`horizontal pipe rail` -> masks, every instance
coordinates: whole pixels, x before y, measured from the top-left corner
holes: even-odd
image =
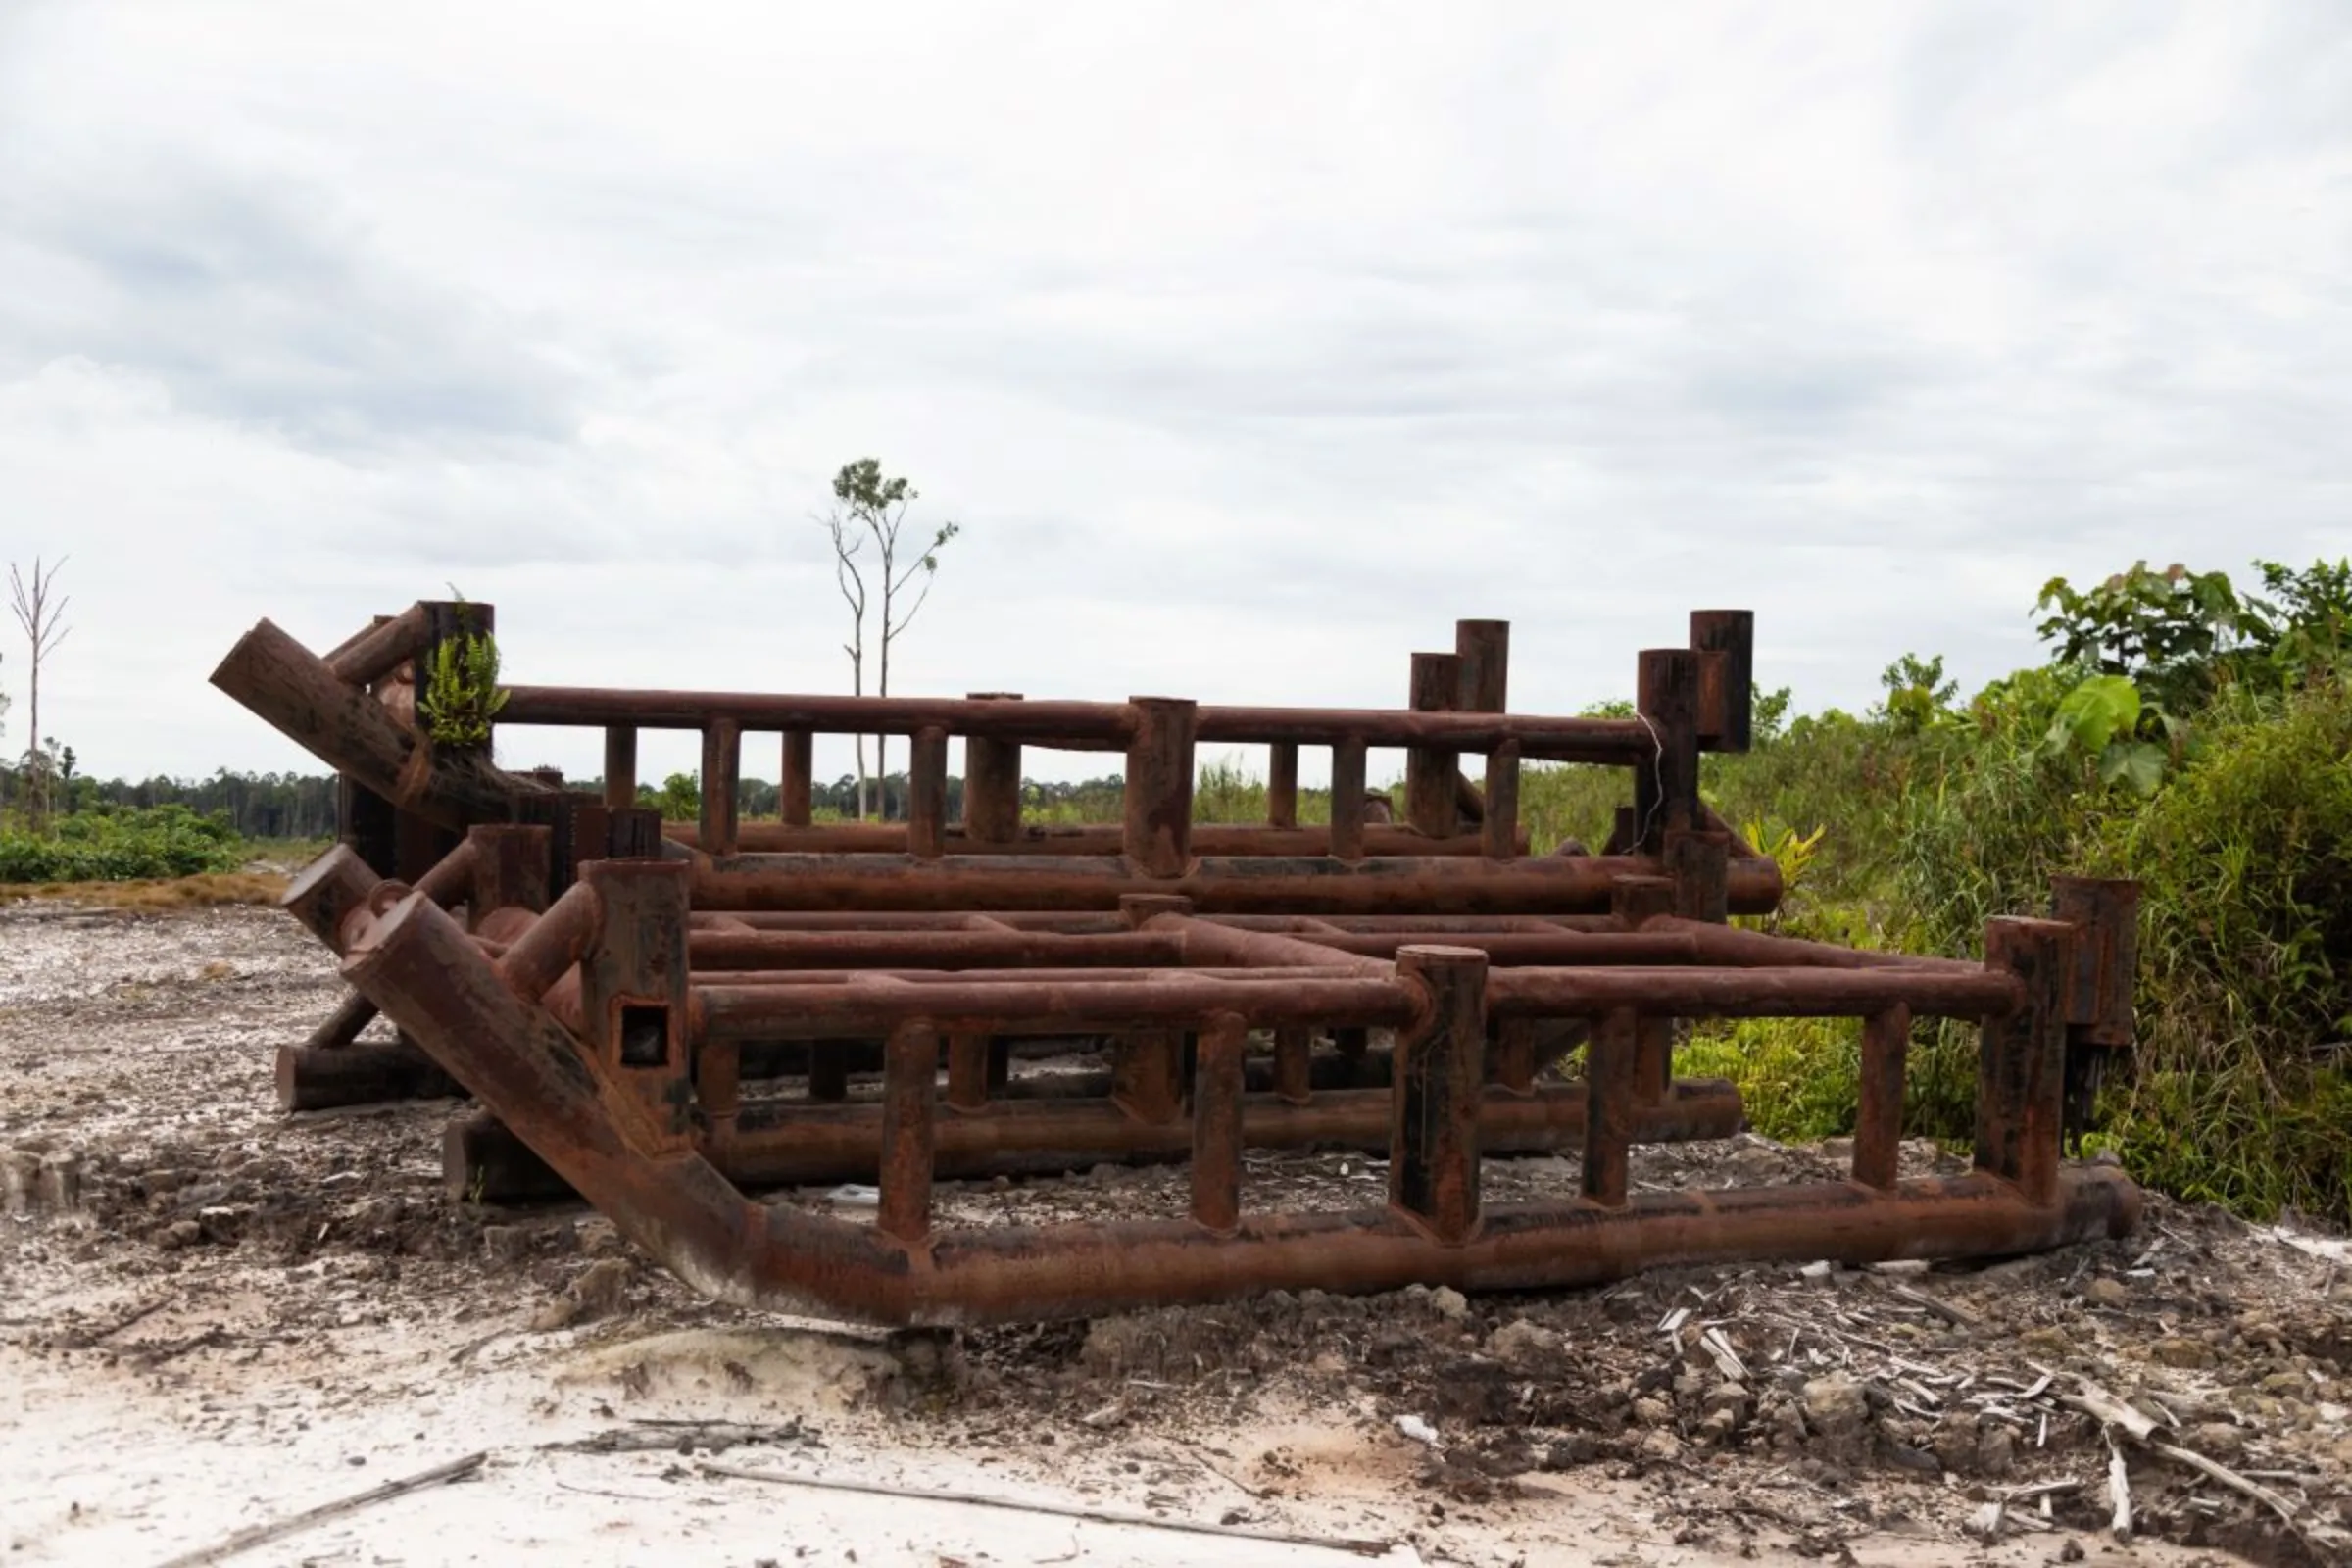
[[[705,730],[717,721],[732,721],[746,731],[905,735],[935,727],[948,734],[1072,750],[1120,750],[1135,737],[1135,709],[1127,703],[863,697],[520,685],[509,688],[500,725]],[[1637,719],[1606,719],[1396,710],[1201,706],[1198,710],[1197,743],[1337,745],[1353,741],[1375,748],[1438,747],[1480,755],[1513,742],[1527,759],[1631,765],[1652,759],[1659,745],[1649,726]]]
[[[1496,969],[1490,974],[1487,990],[1489,1010],[1501,1017],[1597,1015],[1621,1009],[1648,1016],[1865,1016],[1901,1004],[1917,1015],[1978,1019],[2007,1016],[2024,1005],[2024,992],[2015,977],[1987,969],[1965,973],[1904,968],[1788,968]]]
[[[751,932],[698,931],[689,933],[689,958],[695,969],[900,968],[933,969],[1175,965],[1184,962],[1182,941],[1173,935],[1127,932],[1080,935],[1042,932],[955,930],[887,932]]]
[[[1131,928],[1111,911],[1017,911],[992,910],[984,914],[947,910],[697,910],[688,915],[691,930],[818,931],[833,932],[885,931],[956,931],[996,928],[1071,934],[1123,932]]]
[[[1345,961],[1345,956],[1335,955],[1328,965],[1274,970],[1263,967],[1186,966],[1180,969],[1161,967],[1027,967],[928,969],[860,967],[824,969],[694,969],[690,978],[699,986],[840,986],[870,979],[924,985],[939,984],[1157,983],[1176,976],[1274,985],[1297,979],[1362,979],[1366,971]]]
[[[905,823],[832,823],[803,826],[774,822],[745,822],[738,825],[736,847],[742,853],[842,854],[908,852],[908,831]],[[942,835],[947,852],[1021,856],[1118,855],[1124,850],[1123,829],[1117,824],[1029,825],[1004,840],[981,840],[959,825],[949,825]],[[1195,823],[1190,832],[1193,853],[1205,856],[1319,857],[1331,853],[1331,832],[1324,825],[1278,828],[1251,824]],[[1432,839],[1407,826],[1383,825],[1366,828],[1362,853],[1372,856],[1483,857],[1489,852],[1483,838],[1473,833]],[[663,837],[680,845],[697,845],[700,831],[697,823],[664,823]],[[1516,854],[1527,854],[1530,840],[1524,829],[1517,834]]]
[[[1651,929],[1631,933],[1589,933],[1560,931],[1550,934],[1512,932],[1344,932],[1300,934],[1299,940],[1338,952],[1380,958],[1393,958],[1402,947],[1435,944],[1482,951],[1494,965],[1562,966],[1662,965],[1701,961],[1704,948],[1682,933]]]
[[[1949,972],[1979,972],[1981,966],[1971,960],[1845,948],[1833,944],[1792,938],[1668,915],[1643,921],[1642,931],[1673,934],[1689,939],[1703,959],[1722,963],[1854,968],[1899,968],[1943,970]]]
[[[1506,861],[1427,858],[1348,861],[1312,858],[1200,858],[1176,877],[1153,877],[1137,873],[1122,858],[955,856],[930,860],[884,855],[831,856],[740,855],[697,860],[692,896],[698,909],[1079,910],[1111,907],[1126,894],[1169,894],[1190,898],[1200,913],[1381,913],[1408,906],[1432,914],[1606,913],[1618,878],[1655,874],[1655,862],[1641,857],[1557,857]],[[1735,913],[1769,913],[1781,896],[1781,876],[1771,862],[1740,862],[1726,872],[1729,907]]]
[[[977,1110],[942,1115],[934,1128],[934,1174],[942,1180],[1084,1169],[1101,1162],[1162,1163],[1189,1157],[1191,1133],[1186,1122],[1139,1122],[1103,1101],[993,1100]],[[746,1103],[728,1143],[704,1152],[728,1180],[753,1189],[873,1179],[878,1170],[883,1108],[879,1102],[825,1103],[764,1101]],[[1260,1089],[1244,1097],[1242,1141],[1249,1150],[1342,1149],[1384,1152],[1390,1133],[1390,1091],[1375,1089],[1317,1091],[1307,1103],[1290,1103]],[[1575,1149],[1582,1141],[1587,1113],[1584,1085],[1568,1082],[1524,1097],[1492,1091],[1481,1102],[1477,1117],[1482,1148],[1489,1153],[1533,1154]],[[465,1127],[445,1151],[445,1173],[451,1192],[491,1200],[549,1192],[545,1181],[525,1174],[537,1160],[510,1130]],[[1684,1080],[1659,1102],[1637,1109],[1632,1129],[1637,1142],[1658,1143],[1731,1137],[1742,1122],[1738,1091],[1720,1080]]]
[[[1146,981],[974,981],[966,977],[936,983],[912,983],[860,977],[842,986],[694,986],[694,1006],[706,1041],[882,1035],[903,1021],[926,1020],[945,1032],[991,1034],[1088,1032],[1200,1024],[1221,1012],[1232,1012],[1253,1026],[1323,1022],[1364,1027],[1397,1027],[1412,1021],[1419,999],[1403,982],[1377,977],[1293,980],[1286,985],[1204,977],[1181,971],[1154,971]]]
[[[2018,1252],[2126,1233],[2137,1219],[2137,1188],[2111,1168],[2063,1169],[2018,1140],[2055,1132],[2037,1121],[2005,1144],[1980,1135],[1979,1172],[1881,1189],[1851,1181],[1756,1190],[1623,1194],[1592,1182],[1611,1154],[1587,1148],[1587,1200],[1476,1211],[1443,1239],[1390,1208],[1335,1214],[1250,1214],[1245,1204],[1222,1235],[1192,1219],[929,1233],[905,1190],[894,1200],[895,1234],[749,1200],[662,1115],[661,1074],[587,1054],[548,1011],[516,999],[454,921],[414,896],[369,925],[343,964],[344,977],[402,1024],[492,1112],[508,1120],[558,1173],[692,1286],[722,1299],[773,1309],[829,1311],[889,1322],[944,1323],[1093,1314],[1139,1305],[1214,1299],[1279,1288],[1364,1292],[1439,1282],[1466,1289],[1528,1289],[1603,1281],[1657,1263],[1826,1257],[1848,1262]],[[1200,1020],[1240,1013],[1257,990],[1298,997],[1299,1021],[1344,1019],[1358,999],[1409,1029],[1431,1029],[1415,985],[1363,980],[1245,987],[1179,976],[1167,983],[1092,987],[850,985],[840,1000],[865,1008],[863,1034],[919,1019],[952,1036],[960,1002],[1002,1005],[1004,991],[1035,990],[1047,1015],[1061,1018],[1123,1000],[1085,992],[1141,993]],[[1893,1005],[1895,990],[1961,991],[1946,974],[1808,969],[1701,974],[1706,981],[1776,982],[1786,1003]],[[2008,1028],[1980,1088],[1980,1119],[2027,1097],[2055,1096],[2047,997],[2026,1029]],[[2053,997],[2067,976],[2045,960],[2072,939],[2065,925],[2011,921],[2002,960]],[[1483,978],[1491,1002],[1533,980],[1668,985],[1692,970],[1500,971]],[[696,998],[707,1015],[735,1007],[738,1024],[764,999],[711,989]],[[1628,1123],[1622,1106],[1590,1126],[1621,1150]],[[2016,999],[2007,985],[1965,1001],[1984,1011]],[[1473,1139],[1477,1106],[1446,1112]],[[1455,1042],[1477,1012],[1447,1014]],[[1472,959],[1423,948],[1416,961]]]
[[[369,686],[425,650],[431,639],[430,621],[424,606],[419,602],[351,640],[328,655],[326,662],[336,678],[354,686]]]
[[[702,730],[717,719],[733,719],[744,731],[911,735],[924,728],[940,728],[956,737],[976,736],[1077,750],[1117,750],[1126,747],[1134,719],[1124,703],[1047,701],[1005,703],[982,700],[862,697],[519,685],[508,688],[508,700],[498,715],[499,724],[565,727],[624,725],[638,728]]]

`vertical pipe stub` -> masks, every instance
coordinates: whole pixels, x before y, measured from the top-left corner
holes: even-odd
[[[1478,1112],[1483,1089],[1486,1035],[1485,985],[1489,959],[1482,950],[1409,944],[1398,949],[1396,961],[1398,976],[1419,983],[1429,998],[1429,1012],[1417,1026],[1398,1032],[1393,1060],[1390,1199],[1392,1208],[1441,1243],[1459,1246],[1476,1231],[1480,1215]]]

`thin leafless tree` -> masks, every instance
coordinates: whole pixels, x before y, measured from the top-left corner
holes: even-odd
[[[861,696],[865,655],[864,629],[869,594],[858,557],[870,543],[878,581],[880,621],[877,695],[889,696],[891,649],[921,609],[936,578],[939,550],[961,531],[953,520],[939,525],[919,551],[910,551],[903,533],[907,512],[919,494],[906,477],[884,476],[877,459],[866,458],[844,466],[833,482],[835,507],[822,521],[834,549],[837,583],[853,616],[852,638],[843,646],[853,664],[854,693]],[[863,736],[857,737],[859,818],[869,814]],[[875,796],[886,795],[886,736],[875,735]],[[887,815],[886,799],[874,802]],[[900,608],[911,591],[912,602]]]
[[[40,722],[40,682],[43,665],[72,629],[61,619],[71,598],[53,597],[57,575],[68,558],[63,557],[45,568],[36,556],[28,585],[16,563],[10,565],[12,611],[29,642],[28,696],[28,743],[25,754],[29,803],[36,822],[45,821],[51,807],[52,772]]]

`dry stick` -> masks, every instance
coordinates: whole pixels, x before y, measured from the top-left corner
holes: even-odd
[[[1031,1501],[958,1491],[902,1488],[883,1484],[779,1473],[706,1462],[697,1468],[707,1475],[897,1498],[963,1504],[1116,1526],[1203,1535],[1345,1551],[1360,1556],[1379,1557],[1394,1549],[1394,1541],[1313,1536],[1158,1518],[1145,1514]]]
[[[2084,1379],[2080,1394],[2059,1396],[2061,1403],[2125,1432],[2141,1444],[2149,1443],[2158,1427],[2154,1419]]]
[[[2110,1433],[2107,1439],[2111,1456],[2108,1473],[2109,1493],[2112,1506],[2111,1531],[2117,1541],[2127,1543],[2132,1539],[2133,1524],[2132,1505],[2128,1479],[2128,1467],[2121,1448]]]
[[[137,1305],[102,1326],[66,1336],[62,1342],[68,1348],[86,1348],[114,1336],[142,1321],[173,1300],[172,1293],[164,1293]]]
[[[1982,1326],[1982,1318],[1931,1294],[1897,1284],[1888,1286],[1888,1292],[1897,1298],[1927,1311],[1953,1326],[1966,1330],[1974,1330]]]
[[[2289,1528],[2303,1534],[2307,1526],[2294,1505],[2275,1491],[2193,1450],[2153,1441],[2157,1422],[2084,1379],[2081,1395],[2061,1396],[2061,1402],[2097,1418],[2112,1428],[2119,1427],[2153,1453],[2193,1469],[2214,1481],[2258,1501],[2278,1515]],[[2333,1541],[2335,1533],[2328,1527],[2314,1524],[2313,1528]],[[2120,1462],[2120,1453],[2111,1469],[2111,1488]],[[2118,1503],[2118,1519],[2124,1519],[2124,1504]]]
[[[2276,1512],[2291,1527],[2299,1525],[2295,1507],[2278,1494],[2211,1459],[2187,1449],[2160,1443],[2152,1443],[2148,1445],[2151,1451],[2201,1472],[2213,1480],[2259,1501]]]
[[[471,1475],[486,1461],[487,1451],[474,1453],[455,1461],[286,1518],[245,1529],[210,1547],[170,1559],[160,1568],[200,1568],[301,1531],[325,1520],[411,1493]]]

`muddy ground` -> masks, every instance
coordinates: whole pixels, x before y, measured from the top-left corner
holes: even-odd
[[[34,902],[0,911],[0,1146],[13,1210],[0,1225],[0,1562],[158,1562],[394,1478],[485,1452],[470,1478],[356,1510],[235,1557],[246,1563],[645,1562],[1430,1562],[2298,1563],[2343,1560],[2352,1519],[2352,1280],[2341,1241],[2248,1227],[2215,1211],[2154,1200],[2134,1239],[2024,1260],[1908,1272],[1762,1266],[1666,1272],[1599,1291],[1464,1299],[1447,1290],[1344,1299],[1315,1293],[1049,1327],[887,1337],[708,1305],[639,1258],[586,1209],[482,1210],[442,1195],[438,1149],[449,1102],[289,1118],[273,1108],[272,1051],[312,1027],[338,998],[330,960],[285,917],[262,908],[133,916]],[[971,1222],[1183,1210],[1182,1172],[1100,1169],[1057,1180],[946,1185],[943,1217]],[[1753,1184],[1835,1172],[1839,1152],[1741,1140],[1637,1152],[1638,1182]],[[1348,1550],[757,1481],[727,1469],[973,1494],[1360,1545]],[[1249,1193],[1297,1204],[1376,1200],[1384,1175],[1358,1154],[1251,1158]],[[2131,1401],[2157,1429],[2119,1446],[2136,1532],[2128,1545],[2111,1533],[2110,1442],[2070,1400],[2089,1388]],[[1574,1188],[1567,1161],[1491,1162],[1490,1200]],[[804,1190],[772,1200],[858,1211],[858,1197]]]

